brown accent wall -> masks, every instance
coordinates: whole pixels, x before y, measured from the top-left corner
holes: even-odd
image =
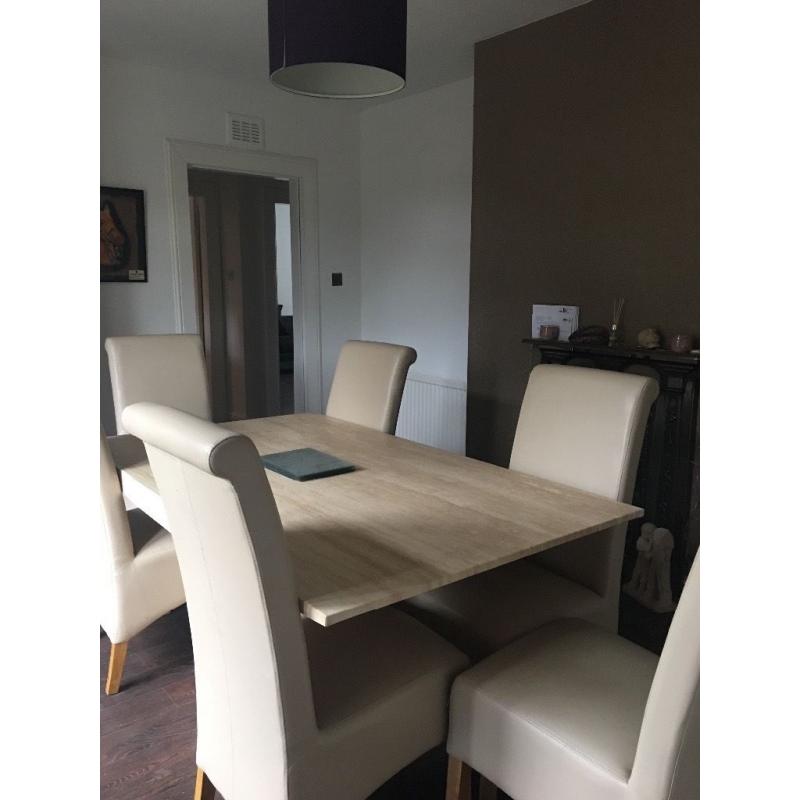
[[[614,296],[625,296],[627,303],[623,322],[627,340],[634,343],[638,330],[655,325],[665,334],[684,332],[699,335],[699,0],[595,0],[583,6],[477,44],[476,55],[468,388],[467,453],[504,466],[508,463],[516,421],[531,364],[531,350],[520,341],[530,335],[531,303],[579,304],[582,324],[608,324]]]

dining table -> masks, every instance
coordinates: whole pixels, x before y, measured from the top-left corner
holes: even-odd
[[[625,523],[643,515],[642,509],[601,496],[323,415],[304,413],[223,423],[226,428],[251,438],[261,456],[301,448],[316,449],[355,465],[354,471],[300,482],[270,470],[266,474],[283,523],[302,614],[321,625],[329,626],[557,546]],[[169,521],[151,469],[146,459],[123,468],[121,478],[124,497],[169,530]]]

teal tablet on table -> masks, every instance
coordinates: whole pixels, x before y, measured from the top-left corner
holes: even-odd
[[[266,468],[292,479],[299,481],[304,481],[346,473],[354,470],[355,466],[336,457],[312,448],[299,449],[269,454],[261,456],[262,462]]]

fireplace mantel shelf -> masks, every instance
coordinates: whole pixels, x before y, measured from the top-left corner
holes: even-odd
[[[664,349],[647,349],[638,347],[578,344],[556,340],[546,339],[524,338],[522,343],[534,346],[541,350],[559,351],[567,354],[600,356],[640,361],[647,361],[676,364],[683,364],[689,366],[698,366],[700,362],[700,353],[677,353]]]

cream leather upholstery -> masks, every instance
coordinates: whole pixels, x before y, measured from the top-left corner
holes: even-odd
[[[692,800],[699,797],[699,555],[692,569],[667,638],[661,659],[636,645],[582,620],[564,620],[550,623],[485,660],[456,679],[452,693],[448,752],[471,766],[515,800],[669,800]]]
[[[121,418],[125,406],[141,401],[150,401],[173,407],[206,419],[211,419],[209,388],[201,336],[186,334],[166,334],[116,337],[107,338],[105,344],[108,359],[118,435],[126,432]]]
[[[391,609],[375,612],[326,629],[302,620],[281,521],[259,456],[251,440],[188,414],[149,402],[127,407],[123,414],[125,427],[144,442],[173,533],[185,584],[194,651],[198,725],[197,764],[226,800],[262,800],[267,797],[291,800],[354,800],[366,797],[400,768],[445,739],[446,707],[451,679],[467,665],[466,657],[419,623]]]
[[[358,341],[348,341],[342,347],[332,383],[326,410],[327,415],[394,435],[408,369],[416,360],[416,351],[409,347],[378,342]]]
[[[547,551],[539,556],[505,566],[419,596],[404,603],[402,607],[477,660],[554,619],[575,616],[603,626],[616,633],[622,561],[626,526],[622,526]],[[532,370],[520,413],[509,468],[627,502],[631,500],[641,447],[650,408],[659,393],[655,380],[638,375],[560,365],[539,365]]]
[[[129,435],[106,438],[101,429],[100,440],[100,459],[103,571],[100,622],[112,643],[126,642],[161,616],[184,603],[185,599],[176,555],[170,535],[140,511],[125,512],[117,469],[144,458],[144,450],[141,442]]]

